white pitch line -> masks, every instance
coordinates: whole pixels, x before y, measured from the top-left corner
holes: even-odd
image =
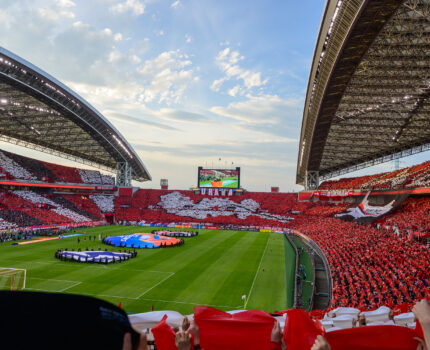
[[[172,272],[171,272],[169,276],[167,276],[153,286],[142,293],[135,299],[137,299],[141,298],[141,297],[165,281],[169,278],[173,276],[176,273]]]
[[[69,286],[59,290],[55,290],[54,292],[63,292],[82,283],[82,281],[61,280],[55,279],[48,279],[44,278],[30,277],[29,280],[42,280],[46,281],[65,282],[69,282],[73,284]],[[46,291],[53,292],[53,290],[41,289],[27,287],[24,289],[42,291]]]
[[[110,267],[103,265],[92,265],[88,264],[87,266],[82,266],[82,265],[79,267],[96,268],[101,268],[113,270],[127,271],[146,272],[161,273],[168,274],[175,273],[173,272],[166,271],[148,270],[137,269],[117,268]],[[58,263],[62,263],[59,261],[48,262],[42,261],[32,261],[32,262],[16,260],[9,260],[7,261],[12,261],[29,265],[36,263],[41,264],[46,264],[48,265]],[[65,267],[69,267],[74,268],[77,266],[71,265],[63,265]]]
[[[254,285],[257,277],[260,270],[260,267],[264,256],[267,249],[270,238],[270,236],[269,236],[264,250],[262,255],[253,281],[249,292],[246,298],[246,301],[244,307],[246,309],[247,304],[251,296]]]
[[[32,279],[45,280],[55,281],[62,282],[70,282],[74,283],[76,282],[83,283],[78,281],[65,280],[53,279],[42,278],[32,277],[27,278],[30,280]]]
[[[216,308],[241,309],[242,305],[238,306],[222,305],[214,305],[203,303],[198,303],[186,302],[171,300],[157,299],[134,297],[130,297],[115,295],[103,294],[85,293],[80,293],[80,294],[89,296],[102,297],[106,297],[124,299],[128,299],[135,300],[139,299],[149,301],[161,302],[170,303],[191,305],[202,306],[208,306]],[[75,284],[60,290],[53,291],[53,290],[34,288],[28,287],[24,288],[27,290],[47,292],[63,292],[83,282],[80,282],[64,280],[57,280],[49,279],[55,281],[60,281],[75,282]],[[145,293],[157,286],[155,285],[148,290],[143,293]],[[32,279],[48,280],[48,279],[38,278],[34,278]],[[163,280],[159,282],[158,281],[157,285],[162,284]],[[165,280],[171,276],[171,275],[164,279]],[[65,294],[70,293],[69,291]]]
[[[78,285],[82,283],[83,282],[77,282],[68,287],[64,288],[60,290],[57,291],[60,292],[60,293],[65,291]]]
[[[141,298],[141,300],[152,301],[164,302],[169,303],[185,304],[190,305],[204,306],[208,306],[218,308],[222,307],[225,308],[237,309],[243,307],[241,306],[243,305],[234,307],[235,306],[217,305],[212,305],[204,303],[197,303],[185,302],[170,300],[155,299],[145,298]]]

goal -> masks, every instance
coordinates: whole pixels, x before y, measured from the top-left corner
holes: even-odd
[[[0,267],[0,290],[21,290],[25,288],[26,278],[26,269],[10,268]]]

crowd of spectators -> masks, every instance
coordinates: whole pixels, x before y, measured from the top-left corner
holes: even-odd
[[[342,189],[349,190],[353,189],[368,190],[383,190],[409,188],[424,187],[430,186],[430,161],[428,161],[423,163],[398,170],[390,172],[381,173],[373,175],[349,178],[341,178],[337,180],[325,180],[319,187],[320,190],[338,190]]]
[[[226,196],[207,196],[196,194],[191,191],[179,191],[159,190],[139,189],[131,199],[118,197],[115,202],[115,211],[116,219],[120,221],[138,221],[143,219],[147,222],[202,222],[217,225],[225,225],[229,224],[236,225],[282,227],[292,219],[292,210],[297,204],[297,195],[292,193],[267,193],[247,192],[240,195]]]
[[[115,197],[112,195],[93,194],[95,195],[90,195],[90,199],[94,202],[102,213],[113,213],[114,211],[114,203]]]
[[[19,190],[15,190],[14,194],[36,205],[44,205],[51,209],[50,211],[69,219],[73,222],[86,222],[93,221],[88,217],[80,214],[57,203],[43,195],[35,192],[36,191]]]
[[[54,183],[58,182],[71,183],[80,183],[108,185],[113,186],[115,182],[112,176],[102,174],[98,171],[94,170],[87,170],[70,167],[37,160],[32,158],[25,157],[17,154],[0,150],[0,174],[8,179],[13,180],[41,181]]]
[[[62,205],[84,216],[88,217],[92,220],[103,220],[103,216],[100,209],[97,205],[88,195],[76,194],[64,194],[58,195],[59,194],[52,196],[52,200],[53,200]]]
[[[84,200],[81,195],[64,195],[40,193],[35,191],[23,190],[0,190],[0,230],[7,230],[26,227],[56,224],[78,223],[105,220],[96,204],[88,197]]]
[[[13,223],[9,222],[1,218],[0,219],[0,231],[5,230],[10,230],[18,227],[17,226],[15,223]]]
[[[213,349],[248,349],[343,350],[386,350],[390,349],[413,350],[426,350],[430,342],[430,305],[425,298],[410,307],[409,313],[383,307],[372,311],[362,312],[358,309],[350,308],[338,308],[327,313],[317,310],[308,314],[302,309],[288,310],[268,314],[258,310],[225,312],[207,307],[196,307],[192,315],[185,316],[173,311],[160,311],[129,315],[132,327],[141,333],[139,349],[149,349],[154,343],[157,349],[166,350]],[[123,349],[132,349],[131,334],[124,334]]]
[[[18,164],[13,160],[6,155],[3,151],[0,151],[0,165],[2,169],[2,171],[6,174],[8,178],[13,179],[18,179],[35,180],[38,179],[23,167]]]
[[[405,240],[391,232],[376,229],[367,225],[362,225],[333,218],[308,215],[303,215],[292,222],[293,227],[313,239],[324,251],[329,263],[333,280],[333,307],[350,306],[365,310],[385,305],[391,308],[398,304],[412,302],[430,294],[430,250],[414,241]]]
[[[430,231],[430,197],[409,197],[393,212],[385,216],[381,221],[381,223],[398,228],[400,231],[409,230],[426,232]]]

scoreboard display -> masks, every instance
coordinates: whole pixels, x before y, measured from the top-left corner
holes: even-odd
[[[240,188],[240,167],[236,167],[236,169],[205,169],[199,166],[198,171],[198,188],[231,188],[236,189]]]

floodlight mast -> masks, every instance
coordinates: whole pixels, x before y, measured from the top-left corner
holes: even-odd
[[[132,169],[129,165],[128,162],[119,162],[117,163],[116,172],[116,186],[125,187],[131,187],[132,185]]]

